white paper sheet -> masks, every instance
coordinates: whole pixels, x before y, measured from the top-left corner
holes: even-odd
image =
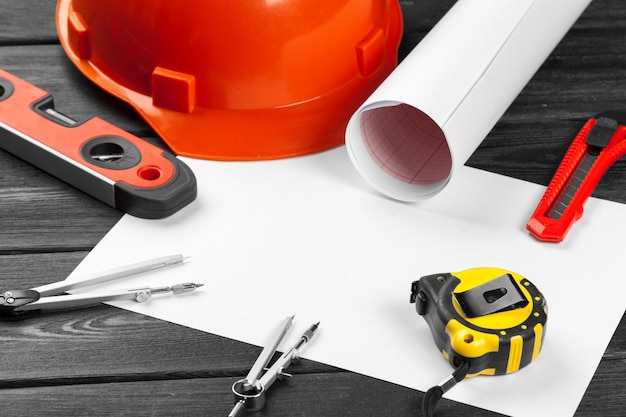
[[[372,186],[390,197],[405,201],[417,201],[434,196],[445,187],[454,170],[465,162],[587,6],[592,0],[459,0],[443,18],[366,101],[350,120],[346,134],[346,145],[355,167]]]
[[[409,302],[411,282],[424,275],[488,265],[513,270],[529,278],[544,293],[550,307],[545,345],[537,360],[517,373],[500,377],[479,377],[464,381],[445,396],[506,414],[518,416],[572,416],[625,309],[621,298],[626,282],[615,273],[620,270],[621,246],[610,242],[626,225],[624,205],[590,199],[584,218],[575,225],[564,243],[556,245],[537,242],[523,228],[542,192],[543,187],[461,166],[447,188],[436,198],[417,204],[401,204],[364,187],[343,147],[325,153],[288,160],[247,163],[214,162],[185,159],[196,174],[200,186],[198,200],[169,219],[153,221],[124,216],[69,278],[100,270],[114,258],[120,265],[175,252],[192,256],[184,265],[111,284],[106,289],[145,284],[162,285],[193,280],[207,284],[200,290],[180,296],[163,296],[144,305],[121,301],[116,305],[172,322],[262,346],[285,316],[297,315],[289,343],[312,322],[322,321],[319,333],[303,352],[305,357],[424,391],[450,374],[451,368],[435,347],[426,324]]]

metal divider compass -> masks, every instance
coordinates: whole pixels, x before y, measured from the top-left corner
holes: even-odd
[[[102,302],[118,300],[133,300],[137,302],[145,302],[149,300],[151,295],[168,293],[179,294],[195,290],[203,285],[191,282],[153,288],[149,287],[88,293],[72,294],[65,294],[69,290],[86,287],[137,274],[147,272],[182,263],[186,258],[181,255],[172,255],[153,259],[97,273],[72,281],[61,281],[25,290],[9,290],[0,294],[0,315],[15,315],[29,311],[58,310],[86,307],[96,305]]]
[[[280,356],[269,369],[265,369],[281,341],[287,332],[293,321],[294,316],[288,316],[282,323],[273,341],[264,348],[245,378],[235,382],[232,387],[235,404],[228,416],[229,417],[237,417],[242,410],[249,410],[253,411],[260,410],[265,405],[265,393],[276,380],[282,377],[290,377],[284,371],[288,366],[299,359],[299,351],[303,348],[306,343],[310,341],[315,334],[319,326],[319,322],[308,328],[301,336],[294,346]]]

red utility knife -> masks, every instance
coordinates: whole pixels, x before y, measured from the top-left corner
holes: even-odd
[[[626,128],[620,120],[626,120],[626,112],[618,112],[614,111],[602,113],[588,120],[577,135],[570,146],[532,216],[526,226],[533,236],[542,241],[555,242],[562,242],[574,222],[582,216],[584,204],[593,191],[604,174],[611,165],[626,153]]]

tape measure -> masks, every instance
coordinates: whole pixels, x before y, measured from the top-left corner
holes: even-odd
[[[0,69],[0,148],[5,150],[107,204],[117,209],[141,218],[161,218],[169,216],[194,200],[197,194],[196,178],[190,168],[172,154],[96,117],[79,122],[55,110],[52,95]]]
[[[415,303],[416,310],[427,322],[437,347],[455,370],[454,374],[437,387],[437,401],[440,396],[467,376],[484,375],[503,375],[512,373],[526,366],[536,359],[544,342],[548,310],[546,301],[542,294],[529,280],[514,272],[502,269],[482,267],[453,273],[444,273],[425,276],[412,283],[410,302]],[[432,401],[426,393],[425,402]],[[431,403],[429,412],[435,406]]]

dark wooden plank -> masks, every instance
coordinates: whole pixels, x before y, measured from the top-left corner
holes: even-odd
[[[403,35],[398,54],[400,61],[404,59],[418,43],[428,32],[445,14],[456,2],[456,0],[440,0],[436,2],[430,1],[400,1],[403,17]]]
[[[3,168],[0,178],[0,228],[2,235],[0,242],[0,254],[71,251],[89,251],[119,219],[122,213],[92,198],[3,151],[0,151],[0,164]]]
[[[623,334],[619,339],[614,336],[609,347],[609,351],[600,364],[589,387],[586,392],[577,410],[576,416],[623,416],[626,402],[624,386],[626,388],[626,368],[624,351],[626,347]],[[622,320],[620,327],[620,332],[624,328],[626,323]],[[615,350],[619,350],[619,354],[615,355],[610,352]]]
[[[174,415],[186,416],[225,417],[232,407],[232,395],[230,388],[233,381],[229,377],[208,379],[166,380],[109,384],[87,384],[76,386],[61,386],[3,390],[3,399],[8,404],[20,404],[20,415],[41,415],[41,410],[46,410],[46,416],[86,415],[97,416],[159,416],[170,417]],[[276,382],[279,386],[267,392],[265,409],[255,413],[246,415],[279,417],[334,416],[350,416],[371,417],[398,415],[417,416],[421,397],[420,393],[369,378],[363,384],[355,385],[350,375],[344,374],[320,374],[298,375],[286,381]],[[439,409],[440,415],[497,416],[485,410],[472,409],[457,403],[444,401]]]
[[[19,1],[3,0],[0,4],[0,9],[2,12],[0,18],[0,46],[16,44],[39,44],[54,43],[58,42],[58,38],[56,34],[55,19],[56,1],[52,0],[37,0]]]
[[[620,0],[607,0],[593,3],[557,47],[470,159],[467,165],[540,184],[547,185],[573,138],[588,118],[602,111],[624,108],[626,92],[626,68],[624,64],[626,60],[626,9]],[[626,195],[623,191],[626,186],[626,161],[619,161],[609,171],[596,190],[594,196],[624,203]]]

